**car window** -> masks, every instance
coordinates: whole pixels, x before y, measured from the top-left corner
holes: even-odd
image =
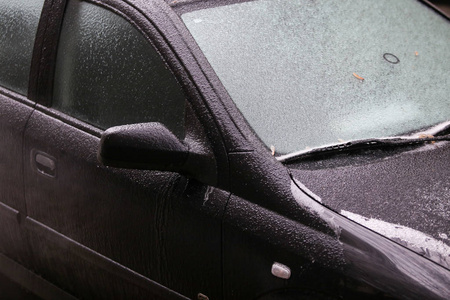
[[[30,0],[26,1],[20,0],[0,0],[0,85],[21,94],[26,95],[27,93],[32,53],[40,15],[43,6],[44,0]]]
[[[254,130],[268,146],[273,145],[277,153],[281,154],[338,143],[342,141],[377,138],[411,133],[450,119],[450,106],[447,101],[450,90],[450,26],[449,21],[419,1],[408,0],[352,1],[308,1],[258,0],[192,11],[182,15],[183,20],[236,104]]]
[[[58,48],[52,107],[103,129],[118,125],[146,122],[161,122],[177,136],[181,138],[184,134],[184,119],[185,97],[175,78],[154,48],[137,29],[120,16],[101,7],[80,1],[70,1],[66,11]]]

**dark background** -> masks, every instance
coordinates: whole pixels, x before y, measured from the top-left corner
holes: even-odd
[[[450,1],[448,0],[435,0],[430,2],[436,5],[437,6],[448,15],[450,15]]]

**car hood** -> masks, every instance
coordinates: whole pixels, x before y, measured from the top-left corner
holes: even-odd
[[[331,156],[307,158],[287,165],[290,169],[293,177],[316,195],[318,200],[335,211],[431,259],[445,267],[450,269],[450,142],[440,142],[419,147],[385,150],[366,150],[355,153],[342,153]]]

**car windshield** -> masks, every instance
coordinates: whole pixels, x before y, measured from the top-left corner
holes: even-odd
[[[450,107],[448,103],[450,92],[450,29],[448,20],[420,1],[410,0],[367,0],[363,1],[345,0],[334,1],[314,0],[257,0],[201,9],[184,13],[182,19],[193,36],[235,103],[250,125],[265,144],[276,149],[278,155],[335,143],[342,141],[385,137],[413,132],[450,119]]]

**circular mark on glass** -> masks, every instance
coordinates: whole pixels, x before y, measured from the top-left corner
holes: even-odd
[[[394,64],[398,64],[400,61],[398,57],[393,54],[389,53],[385,53],[383,56],[384,59],[390,63]]]

